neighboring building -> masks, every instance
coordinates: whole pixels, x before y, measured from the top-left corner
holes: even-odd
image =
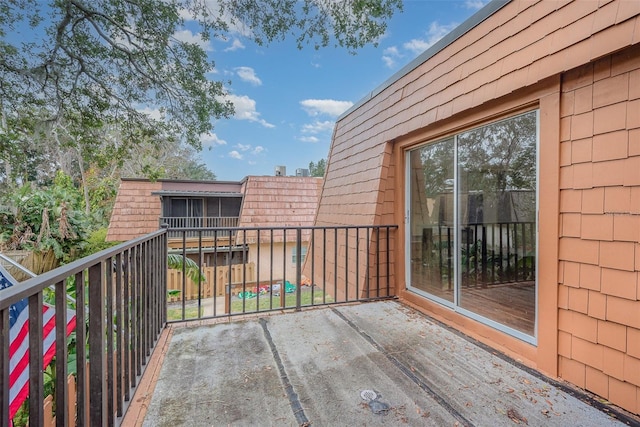
[[[248,246],[249,262],[255,265],[257,280],[261,283],[277,280],[296,282],[296,270],[298,258],[304,262],[311,233],[309,229],[301,230],[298,236],[295,230],[289,230],[284,236],[283,227],[309,227],[313,226],[322,184],[322,178],[307,177],[253,176],[248,178],[244,188],[244,198],[239,227],[274,227],[273,232],[261,230],[259,236],[257,230],[248,230],[244,233],[235,235],[237,241],[245,241]],[[301,244],[296,245],[299,236]]]
[[[125,179],[121,181],[112,213],[107,235],[107,241],[124,241],[142,236],[165,225],[170,228],[222,227],[236,227],[239,220],[243,196],[243,186],[247,179],[239,182],[217,181],[165,180],[152,182],[142,179]],[[203,243],[203,265],[214,265],[214,253],[213,236],[205,235]],[[199,240],[195,233],[188,233],[186,247],[188,252],[198,253]],[[182,248],[182,234],[169,232],[169,244],[173,249]],[[232,247],[232,264],[242,263],[244,247]],[[229,235],[219,232],[217,246],[229,246]],[[229,251],[218,254],[217,265],[228,265]]]
[[[636,1],[493,1],[337,119],[315,225],[400,225],[397,234],[391,239],[392,269],[397,296],[432,316],[550,376],[562,378],[638,415],[640,411],[640,4]],[[334,258],[330,246],[326,253],[313,251],[329,260]]]
[[[283,176],[249,176],[238,182],[169,180],[152,181],[138,179],[122,179],[116,199],[107,236],[108,241],[125,241],[141,236],[157,229],[164,224],[171,228],[228,227],[296,227],[313,225],[322,183],[322,178]],[[238,233],[229,240],[229,234],[222,231],[216,233],[216,244],[211,233],[202,235],[203,266],[224,266],[229,264],[228,255],[232,253],[231,264],[253,263],[256,269],[251,280],[258,278],[259,282],[288,280],[294,283],[297,252],[296,233],[292,231],[284,237],[281,229],[273,232],[261,231],[260,238],[261,245],[257,245],[257,231],[253,230]],[[193,258],[199,253],[200,237],[194,232],[188,232],[185,251]],[[182,235],[169,231],[169,246],[174,249],[182,249]],[[303,244],[300,250],[302,259],[306,253],[310,233],[302,233]]]

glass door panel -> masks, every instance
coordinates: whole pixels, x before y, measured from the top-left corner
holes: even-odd
[[[457,136],[458,186],[458,243],[459,305],[475,313],[530,335],[534,334],[535,315],[536,251],[536,176],[537,114],[532,112],[463,133]]]
[[[454,213],[453,209],[454,201],[453,189],[454,175],[454,139],[443,140],[410,152],[410,223],[411,242],[410,281],[411,287],[454,303]]]

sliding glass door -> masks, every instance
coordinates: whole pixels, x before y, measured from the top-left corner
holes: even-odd
[[[472,129],[449,138],[428,143],[408,152],[407,170],[408,194],[409,288],[446,306],[529,341],[535,336],[536,313],[537,171],[537,110]]]

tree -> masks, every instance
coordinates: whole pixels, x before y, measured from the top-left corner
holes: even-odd
[[[146,178],[154,180],[163,178],[172,179],[215,180],[216,176],[199,158],[199,154],[193,147],[171,140],[161,139],[143,141],[135,147],[131,147],[132,155],[122,163],[121,176],[131,178]]]
[[[88,220],[82,208],[82,197],[68,176],[61,172],[56,175],[54,182],[50,187],[41,189],[25,185],[12,195],[11,208],[0,208],[0,249],[7,250],[29,250],[44,256],[50,253],[55,262],[51,267],[56,267],[58,262],[68,260],[74,256],[77,251],[81,249],[87,235]],[[44,271],[35,271],[38,275]]]
[[[78,124],[79,131],[85,129],[80,124],[90,122],[117,128],[125,143],[135,143],[150,137],[160,136],[182,140],[200,149],[200,136],[212,130],[211,120],[230,116],[234,112],[231,102],[225,99],[226,92],[223,82],[208,80],[214,65],[200,45],[180,40],[174,35],[185,26],[185,17],[197,25],[200,38],[225,37],[233,26],[242,26],[254,41],[261,45],[293,35],[299,47],[310,44],[317,48],[333,43],[353,51],[367,43],[374,42],[384,33],[387,19],[402,5],[400,0],[220,0],[213,2],[206,0],[51,0],[46,4],[38,0],[12,0],[0,6],[0,118],[8,124],[15,111],[37,109],[43,123],[53,127],[61,121]],[[80,144],[87,144],[89,139],[79,138]],[[144,112],[157,111],[157,117]]]
[[[313,177],[324,177],[325,173],[326,163],[325,159],[322,159],[315,163],[312,160],[309,164],[309,168],[310,174]]]

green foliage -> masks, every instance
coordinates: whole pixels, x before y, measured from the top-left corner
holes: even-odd
[[[191,279],[193,282],[197,282],[206,283],[206,278],[203,272],[199,268],[197,263],[191,259],[175,253],[169,253],[167,260],[169,268],[182,271],[184,266],[186,273],[187,277]]]
[[[79,258],[91,255],[113,246],[114,246],[121,242],[116,242],[106,241],[106,237],[108,229],[104,227],[93,231],[89,233],[86,240],[81,252],[78,257]]]
[[[294,36],[299,47],[310,45],[317,48],[332,44],[353,51],[369,43],[376,43],[386,30],[386,22],[402,4],[402,0],[362,0],[346,2],[330,0],[220,0],[214,3],[204,0],[99,0],[91,1],[51,0],[46,3],[36,0],[19,0],[6,3],[0,8],[0,83],[1,115],[14,119],[17,111],[38,111],[38,122],[53,124],[65,120],[66,132],[76,144],[96,147],[95,140],[90,137],[96,130],[108,127],[117,129],[119,142],[135,143],[148,138],[165,137],[185,141],[197,148],[201,148],[200,135],[212,131],[212,120],[232,116],[234,106],[226,98],[225,82],[208,80],[215,66],[199,43],[178,40],[175,34],[184,29],[187,20],[192,31],[203,40],[228,36],[236,26],[249,30],[245,33],[259,45]],[[118,144],[114,141],[109,150],[118,150]],[[157,110],[153,116],[144,111]]]
[[[52,187],[39,189],[26,185],[11,195],[6,205],[13,207],[0,209],[0,247],[6,249],[19,250],[17,249],[39,252],[53,251],[58,260],[67,261],[82,247],[85,240],[89,223],[85,214],[80,208],[81,204],[81,196],[69,181],[69,177],[59,172]]]
[[[312,160],[309,164],[309,166],[310,176],[315,177],[324,177],[325,173],[326,163],[325,159],[322,159],[315,163]]]

